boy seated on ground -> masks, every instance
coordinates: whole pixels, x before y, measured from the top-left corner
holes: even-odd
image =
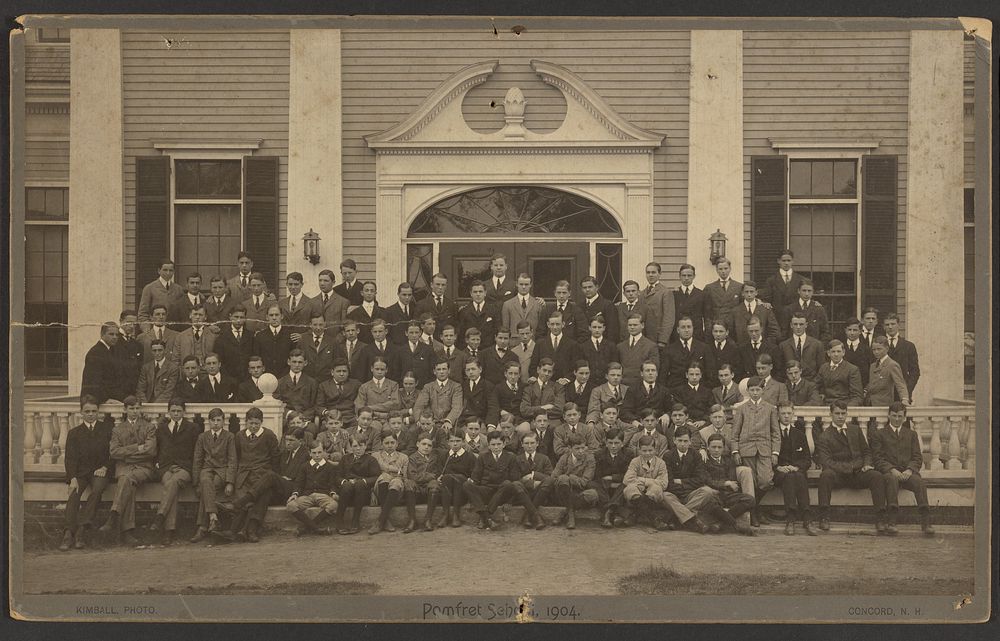
[[[216,495],[222,491],[226,497],[231,497],[234,491],[237,469],[236,435],[225,429],[225,413],[219,408],[213,408],[208,415],[208,429],[199,435],[195,445],[192,475],[194,489],[199,498],[198,515],[196,521],[198,528],[190,542],[196,543],[204,539],[209,532],[215,532],[220,530]]]
[[[548,498],[552,490],[554,480],[552,476],[553,466],[550,458],[538,451],[538,438],[535,432],[529,432],[521,437],[521,453],[517,454],[518,473],[519,477],[518,483],[522,485],[533,505],[540,507],[548,502]],[[537,523],[530,518],[526,510],[522,516],[522,524],[527,528],[542,526],[537,529],[542,529],[546,524],[540,515]]]
[[[473,508],[480,516],[478,528],[494,530],[499,527],[491,516],[498,506],[509,501],[521,503],[531,519],[538,521],[540,517],[522,485],[514,482],[519,479],[516,456],[504,450],[503,436],[496,430],[487,434],[491,452],[477,458],[471,476],[463,485],[463,489]]]
[[[690,450],[690,432],[685,425],[676,429],[674,433],[674,446],[664,457],[670,476],[670,481],[667,487],[669,492],[673,495],[689,510],[695,513],[703,511],[718,514],[716,509],[720,504],[717,497],[718,493],[707,485],[708,479],[703,462],[700,455]]]
[[[394,532],[395,528],[390,520],[392,508],[404,498],[408,464],[408,456],[397,450],[398,440],[390,433],[386,433],[381,436],[382,449],[371,454],[381,468],[381,473],[376,481],[374,491],[377,498],[380,510],[377,522],[369,530],[369,534],[373,535],[383,531]],[[415,526],[414,520],[410,520],[406,527],[407,532],[412,531]]]
[[[323,449],[327,460],[337,465],[349,450],[349,440],[351,436],[344,427],[338,410],[328,410],[323,414],[322,423],[323,430],[316,435],[312,444],[308,443],[309,430],[305,431],[307,438],[307,444],[311,449],[311,445],[318,443]],[[364,437],[358,437],[355,433],[354,437],[366,443],[366,447],[368,442]]]
[[[637,417],[640,423],[639,427],[629,426],[625,431],[625,448],[629,456],[634,457],[638,455],[637,447],[638,439],[643,436],[648,436],[653,439],[656,455],[661,458],[669,448],[669,440],[657,429],[660,422],[656,410],[648,407],[639,411]]]
[[[585,505],[590,506],[596,503],[598,498],[597,491],[589,487],[595,472],[595,461],[581,435],[571,434],[568,440],[570,451],[561,456],[552,473],[553,484],[557,498],[565,510],[559,519],[560,523],[565,522],[567,529],[576,529],[575,510]]]
[[[113,502],[108,520],[99,528],[102,533],[110,533],[117,540],[120,531],[120,540],[125,545],[134,546],[140,544],[133,534],[135,526],[135,496],[138,486],[155,478],[155,463],[157,450],[156,431],[155,425],[145,419],[142,415],[141,405],[135,396],[129,396],[124,400],[125,418],[112,429],[109,452],[115,467],[116,482]]]
[[[441,502],[444,509],[444,515],[437,527],[460,527],[462,523],[460,511],[464,502],[463,485],[471,475],[477,458],[465,448],[465,438],[460,429],[456,428],[448,436],[449,449],[442,461],[441,470],[438,476],[441,492]]]
[[[658,531],[671,529],[659,510],[664,508],[672,513],[677,520],[690,529],[702,533],[707,533],[707,527],[696,514],[686,507],[671,493],[667,491],[669,478],[666,465],[662,458],[656,456],[653,439],[642,436],[637,443],[638,455],[632,459],[623,478],[623,499],[631,509],[623,523],[624,527],[635,525],[640,515],[648,519]]]
[[[714,433],[708,439],[708,457],[705,463],[708,486],[717,491],[720,507],[712,512],[720,518],[720,523],[744,535],[753,536],[756,532],[738,519],[752,508],[755,498],[742,492],[737,477],[737,467],[731,456],[723,452],[723,436]]]
[[[599,438],[595,426],[581,422],[582,414],[577,404],[572,402],[564,404],[563,413],[564,422],[555,429],[553,441],[554,456],[558,458],[567,453],[571,448],[568,441],[570,436],[579,435],[592,454],[600,450],[603,445],[603,440]]]
[[[341,459],[338,472],[340,480],[339,497],[337,512],[338,533],[342,535],[356,534],[360,529],[360,520],[363,508],[369,504],[372,489],[381,471],[379,465],[367,450],[367,443],[355,437],[349,437],[349,452]],[[348,527],[345,516],[348,506],[353,508],[351,523]]]
[[[423,529],[427,531],[434,531],[434,513],[440,499],[440,482],[437,477],[440,475],[441,463],[438,450],[433,450],[433,442],[431,438],[426,436],[419,436],[417,443],[417,450],[409,456],[404,496],[410,521],[416,530],[421,527],[416,517],[416,504],[419,499],[426,500],[427,508],[423,525]]]
[[[602,527],[610,528],[616,525],[621,526],[624,522],[623,517],[617,513],[623,504],[623,478],[628,469],[632,457],[627,456],[623,451],[623,435],[620,430],[612,430],[606,434],[605,447],[595,455],[595,476],[590,485],[598,494],[598,506],[602,514]]]
[[[691,431],[691,449],[699,452],[703,461],[708,461],[708,440],[714,435],[720,435],[723,440],[723,455],[731,455],[733,451],[732,427],[727,423],[728,414],[721,404],[716,404],[710,407],[709,424],[699,430]],[[737,465],[736,472],[741,492],[755,497],[754,477],[751,469],[745,465]]]
[[[325,449],[318,442],[309,450],[310,462],[302,467],[293,483],[293,491],[286,501],[286,511],[302,524],[297,534],[332,534],[330,528],[320,528],[319,524],[326,518],[335,514],[338,507],[338,495],[336,489],[340,484],[336,466],[327,461]],[[305,510],[316,507],[321,511],[314,517],[310,517]]]

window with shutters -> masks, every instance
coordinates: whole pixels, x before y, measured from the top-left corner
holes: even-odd
[[[188,274],[196,272],[201,274],[203,284],[207,287],[211,277],[232,271],[235,259],[242,246],[243,221],[242,216],[243,172],[241,160],[174,159],[173,164],[173,200],[172,236],[176,283],[184,283]]]
[[[29,380],[65,380],[68,375],[68,229],[69,206],[67,187],[29,187],[25,188],[25,321],[29,326],[25,331],[25,378]]]

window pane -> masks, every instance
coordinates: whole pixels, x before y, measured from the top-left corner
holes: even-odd
[[[241,198],[241,188],[242,170],[240,161],[228,161],[220,163],[219,188],[219,194],[226,197],[237,198]]]
[[[833,193],[839,196],[850,197],[856,197],[857,193],[856,184],[856,162],[852,161],[835,161],[833,172]]]
[[[62,190],[56,189],[47,189],[45,193],[45,213],[47,217],[60,218],[64,217],[64,203]]]
[[[26,360],[24,374],[29,379],[62,378],[67,377],[67,341],[66,336],[67,302],[66,253],[68,230],[67,226],[41,226],[28,224],[25,228],[26,241],[25,284],[25,322],[42,324],[57,323],[55,327],[33,327],[25,329]]]
[[[812,244],[813,250],[811,265],[814,269],[831,267],[833,264],[833,249],[830,237],[818,237],[814,236]]]
[[[177,198],[197,198],[199,193],[198,184],[198,165],[197,161],[181,161],[175,161],[175,193]]]
[[[206,207],[199,210],[198,219],[198,235],[203,237],[206,236],[217,236],[219,233],[219,213],[218,208]]]
[[[429,290],[433,267],[433,244],[407,244],[407,280],[413,287],[415,301],[424,298]]]
[[[809,161],[791,161],[789,172],[789,193],[791,197],[802,196],[809,196],[811,193],[811,169]]]
[[[34,217],[45,217],[45,189],[35,188],[26,188],[26,217],[30,219]]]
[[[833,221],[835,209],[825,206],[811,206],[813,214],[812,219],[812,233],[814,237],[818,235],[833,235]]]
[[[178,205],[175,209],[175,233],[177,237],[184,236],[197,236],[198,232],[198,207],[191,205]]]
[[[175,164],[175,193],[177,198],[226,198],[237,199],[241,197],[241,161],[209,161],[177,160]]]
[[[566,278],[572,271],[574,259],[570,258],[555,258],[551,259],[529,259],[529,273],[532,278],[532,286],[537,295],[554,291],[557,282]]]
[[[972,223],[975,219],[975,198],[974,196],[975,192],[974,188],[964,188],[964,221],[967,223]]]
[[[794,236],[790,238],[789,247],[794,253],[796,258],[796,263],[801,264],[808,265],[812,264],[811,239],[809,236]]]
[[[829,161],[812,161],[812,187],[811,194],[814,196],[828,196],[833,194],[833,171],[832,167],[833,163]]]
[[[453,270],[457,274],[458,282],[458,290],[457,297],[460,299],[466,299],[470,298],[470,291],[472,282],[476,280],[487,281],[491,277],[490,262],[488,258],[475,257],[465,258],[454,257]]]
[[[596,248],[597,268],[597,275],[599,290],[602,296],[617,303],[621,300],[622,278],[621,270],[622,252],[622,246],[618,244],[598,244]]]
[[[856,257],[856,241],[854,236],[836,236],[833,240],[834,259],[832,263],[835,267],[842,268],[854,268]]]
[[[68,220],[68,188],[62,187],[48,188],[30,187],[25,189],[26,203],[26,220]]]
[[[829,271],[813,271],[813,277],[814,293],[817,295],[821,295],[831,293],[833,288],[833,273]]]
[[[846,235],[855,236],[857,232],[856,209],[854,205],[820,206],[824,209],[828,209],[832,213],[834,221],[834,233],[838,235]]]
[[[843,271],[839,271],[834,274],[834,288],[837,293],[844,294],[854,294],[856,285],[857,277],[856,272],[852,271],[848,272]]]
[[[801,235],[809,236],[812,232],[811,219],[811,207],[803,205],[791,205],[789,212],[789,232],[790,236]]]

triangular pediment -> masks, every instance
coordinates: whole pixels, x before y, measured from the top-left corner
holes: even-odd
[[[531,67],[541,80],[562,92],[566,101],[566,117],[555,131],[537,133],[524,125],[524,113],[531,108],[519,87],[509,87],[503,103],[505,126],[494,132],[476,132],[467,124],[462,109],[463,98],[472,88],[485,82],[498,66],[499,60],[489,60],[470,65],[456,72],[431,93],[411,115],[394,127],[365,137],[368,147],[380,151],[449,150],[502,148],[527,150],[545,148],[652,150],[663,144],[664,136],[638,127],[627,121],[577,75],[562,66],[539,60],[530,61]]]

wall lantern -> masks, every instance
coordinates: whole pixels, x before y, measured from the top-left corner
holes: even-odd
[[[302,237],[304,258],[314,265],[318,264],[320,259],[319,248],[320,236],[312,228]]]
[[[710,260],[711,264],[716,265],[720,259],[726,257],[726,250],[727,236],[719,229],[709,237],[710,245]]]

